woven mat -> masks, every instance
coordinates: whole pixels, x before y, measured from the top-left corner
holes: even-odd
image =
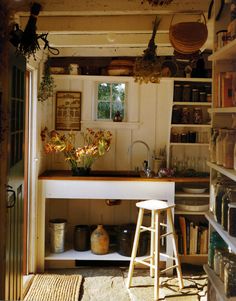
[[[23,300],[26,301],[79,301],[79,293],[81,285],[82,279],[82,275],[70,275],[48,274],[38,274],[34,276],[34,277],[31,285],[26,295]]]

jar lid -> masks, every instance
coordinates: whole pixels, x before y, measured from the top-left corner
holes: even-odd
[[[228,204],[228,207],[231,208],[236,208],[236,202],[232,202]]]
[[[188,84],[184,84],[184,87],[190,87],[190,85]]]
[[[206,92],[199,92],[199,94],[206,94]]]
[[[192,91],[198,91],[198,89],[194,88],[193,87]]]

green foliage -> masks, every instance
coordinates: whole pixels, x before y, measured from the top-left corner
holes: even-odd
[[[45,62],[44,73],[39,87],[38,96],[38,101],[40,101],[42,102],[47,100],[48,98],[53,96],[53,91],[55,87],[54,80],[50,72],[50,59],[49,59]]]

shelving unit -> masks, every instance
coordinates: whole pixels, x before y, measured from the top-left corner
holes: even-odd
[[[227,301],[236,301],[236,297],[227,298],[225,295],[224,291],[224,287],[223,283],[220,279],[208,265],[204,265],[204,269],[208,277],[208,278],[212,284],[217,294],[221,299],[218,300]]]
[[[228,99],[227,97],[230,87],[225,88],[224,83],[220,77],[224,76],[220,73],[231,72],[235,72],[236,54],[236,39],[235,39],[213,53],[208,59],[213,62],[213,107],[208,110],[212,117],[212,127],[217,128],[231,127],[232,121],[232,113],[236,113],[236,107],[230,106],[233,99]],[[207,212],[205,215],[209,223],[210,231],[216,231],[226,243],[232,252],[236,253],[236,238],[228,234],[216,220],[212,212]],[[205,264],[204,269],[208,276],[212,288],[214,288],[217,300],[230,301],[235,301],[236,297],[231,298],[227,298],[224,291],[224,284],[211,268]],[[210,169],[211,178],[209,179],[211,184],[219,173],[224,176],[236,182],[236,172],[232,169],[227,169],[214,163],[206,162]],[[214,38],[216,38],[216,33],[221,30],[227,28],[230,21],[230,3],[225,3],[224,9],[222,13],[223,18],[214,24],[215,30]],[[210,191],[211,203],[214,203],[214,193]],[[209,185],[213,190],[213,184]]]
[[[176,101],[177,97],[172,101],[172,114],[175,108],[179,109],[182,116],[183,108],[188,108],[190,114],[190,118],[196,107],[202,110],[202,123],[184,123],[176,121],[176,123],[172,123],[175,119],[171,116],[169,135],[169,140],[167,150],[167,156],[168,166],[172,168],[171,163],[173,157],[176,156],[180,162],[184,160],[188,157],[191,158],[193,151],[198,156],[193,160],[197,162],[199,157],[205,156],[209,146],[208,139],[211,126],[209,119],[208,111],[212,104],[206,101],[191,101],[191,92],[188,101],[183,101],[183,96]],[[182,78],[180,79],[176,78],[174,81],[174,88],[175,90],[177,84],[183,88],[187,83],[190,87],[190,89],[197,88],[199,92],[204,91],[210,94],[212,80],[204,78]],[[197,198],[200,202],[201,199],[209,199],[209,193],[196,194],[188,193],[184,193],[179,186],[175,191],[176,204],[179,200],[183,200],[185,204]],[[184,216],[188,219],[197,221],[196,222],[204,220],[205,212],[206,211],[180,210],[184,206],[180,206],[179,210],[176,205],[175,216]],[[207,254],[188,254],[186,255],[180,255],[181,261],[183,263],[195,263],[202,264],[207,262]],[[172,140],[172,134],[176,133],[180,135],[183,133],[188,133],[190,132],[195,132],[196,138],[195,142],[188,140],[190,142]],[[176,94],[174,90],[173,97],[174,98]],[[200,134],[204,132],[204,138]],[[191,181],[187,184],[192,185]],[[208,183],[204,184],[208,186]]]

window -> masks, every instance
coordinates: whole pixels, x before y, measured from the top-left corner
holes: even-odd
[[[119,111],[124,120],[126,114],[125,107],[126,107],[127,89],[127,85],[126,83],[104,82],[100,82],[98,83],[97,84],[97,100],[96,119],[99,120],[112,120],[115,114]]]

